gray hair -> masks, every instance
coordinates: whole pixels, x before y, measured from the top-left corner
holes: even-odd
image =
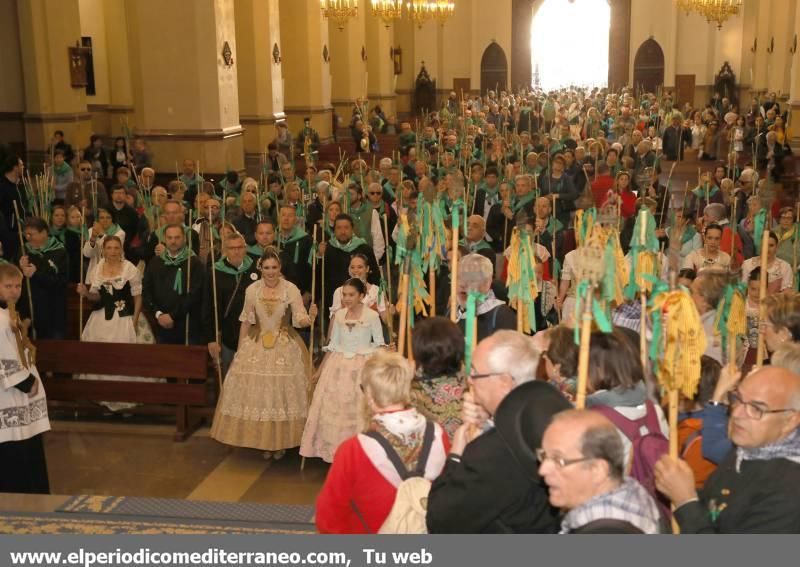
[[[771,365],[777,367],[786,369],[793,373],[800,375],[800,343],[791,341],[787,341],[774,351],[771,357]]]
[[[718,221],[724,219],[726,216],[726,208],[724,204],[720,203],[711,203],[706,206],[704,210],[704,215],[708,216],[714,220]]]
[[[482,281],[491,281],[494,274],[494,267],[489,259],[479,254],[472,253],[465,256],[461,260],[459,264],[459,278],[463,279],[466,274],[471,274],[478,273],[482,276]]]
[[[572,409],[560,412],[554,416],[551,423],[562,421],[568,421],[588,423],[580,439],[580,450],[583,457],[607,461],[609,467],[609,475],[612,479],[620,481],[624,478],[626,466],[624,445],[617,429],[608,419],[597,413],[589,410]]]
[[[491,372],[510,375],[515,387],[535,379],[541,353],[536,349],[532,340],[528,337],[518,332],[509,330],[500,330],[491,335],[492,346],[487,356],[487,364]]]

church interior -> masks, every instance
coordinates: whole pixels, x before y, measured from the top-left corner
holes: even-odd
[[[797,48],[800,20],[799,0],[738,0],[738,11],[719,23],[684,9],[685,2],[673,0],[460,0],[405,3],[355,0],[0,0],[0,50],[5,64],[0,89],[0,142],[20,155],[33,176],[47,162],[56,130],[76,148],[87,146],[91,136],[100,136],[109,148],[117,136],[144,141],[151,155],[156,182],[165,186],[180,173],[185,160],[193,160],[205,179],[217,183],[230,172],[264,182],[262,169],[280,123],[295,137],[309,121],[319,136],[317,161],[334,163],[359,156],[367,162],[399,156],[400,146],[394,133],[376,133],[377,150],[361,155],[348,125],[355,108],[379,106],[391,132],[403,122],[417,124],[455,94],[456,99],[535,88],[550,91],[575,85],[671,95],[676,108],[703,108],[717,92],[746,110],[752,98],[774,95],[787,114],[786,131],[792,148],[800,143],[800,57]],[[215,407],[207,392],[194,393],[190,407],[149,403],[146,394],[131,412],[109,412],[97,402],[58,398],[54,388],[49,408],[52,430],[44,436],[51,495],[3,495],[0,499],[0,532],[60,531],[46,522],[32,523],[25,518],[107,511],[121,526],[104,533],[138,530],[118,511],[135,500],[172,499],[188,502],[293,505],[304,514],[312,509],[330,466],[319,459],[302,459],[295,449],[281,459],[266,459],[259,451],[220,444],[208,434]],[[274,533],[314,532],[311,516],[299,523],[273,521]],[[698,174],[696,162],[679,166],[673,182],[681,187]],[[69,350],[56,355],[41,353],[49,368],[68,368]],[[291,146],[298,177],[304,177],[306,147]],[[77,297],[70,305],[68,338],[77,339]],[[166,533],[190,533],[203,522],[184,526],[170,518]],[[230,530],[247,530],[247,521],[229,520]]]

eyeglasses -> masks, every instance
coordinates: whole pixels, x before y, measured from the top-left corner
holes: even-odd
[[[595,457],[584,457],[571,459],[567,459],[563,457],[555,456],[548,454],[544,449],[540,448],[535,451],[537,459],[541,464],[548,460],[552,461],[559,469],[575,464],[595,459]]]
[[[730,409],[732,410],[739,405],[744,405],[746,416],[756,420],[762,419],[765,414],[770,414],[792,412],[800,411],[792,408],[770,410],[765,405],[758,402],[745,402],[737,389],[732,391],[728,392],[727,396]]]
[[[375,192],[371,191],[367,193],[370,195],[382,195],[382,192]]]
[[[473,366],[470,371],[465,376],[465,378],[473,379],[473,380],[491,377],[499,375],[503,373],[492,372],[494,373],[478,373]]]
[[[91,172],[91,168],[80,168],[78,169],[82,172]]]

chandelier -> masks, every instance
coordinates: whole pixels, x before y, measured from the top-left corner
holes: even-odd
[[[433,13],[432,17],[442,25],[446,22],[448,18],[454,14],[454,1],[438,0],[433,3],[432,9]]]
[[[349,18],[358,16],[358,0],[320,0],[320,5],[323,16],[333,21],[339,30],[343,30]]]
[[[379,17],[384,23],[386,28],[388,29],[394,20],[399,20],[402,16],[403,0],[371,0],[372,12],[373,16]]]
[[[709,23],[715,23],[720,30],[723,23],[729,18],[738,14],[742,6],[742,0],[677,0],[677,4],[679,8],[685,11],[687,15],[693,11],[705,17]]]

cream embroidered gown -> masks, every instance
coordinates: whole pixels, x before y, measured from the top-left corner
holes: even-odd
[[[307,414],[308,350],[292,326],[307,326],[310,321],[297,286],[283,279],[278,285],[278,299],[271,300],[265,299],[263,279],[247,287],[241,321],[248,321],[251,325],[249,336],[241,342],[225,379],[216,410],[210,437],[226,444],[269,451],[276,451],[299,446]]]

